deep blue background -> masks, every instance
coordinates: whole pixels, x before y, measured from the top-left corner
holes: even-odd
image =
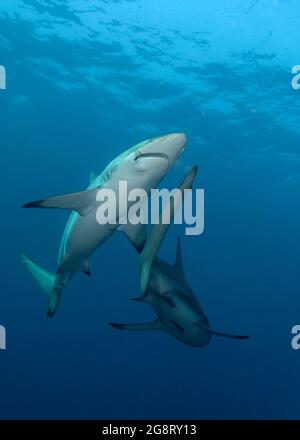
[[[299,272],[300,92],[291,89],[291,66],[300,64],[299,43],[300,6],[298,1],[148,0],[140,1],[0,0],[0,63],[7,67],[8,89],[0,92],[1,190],[0,323],[7,327],[7,351],[0,351],[0,418],[300,418],[299,378],[300,353],[291,349],[291,327],[300,322]],[[216,338],[203,350],[185,346],[164,333],[121,333],[109,327],[107,321],[139,321],[151,319],[154,313],[147,306],[128,300],[139,293],[136,253],[124,237],[118,233],[91,258],[92,278],[77,274],[64,293],[59,314],[52,320],[46,319],[46,299],[18,259],[19,252],[24,250],[44,267],[55,270],[59,242],[68,214],[54,211],[27,211],[20,209],[21,203],[49,195],[78,191],[87,186],[91,170],[99,172],[115,156],[141,140],[174,131],[183,131],[190,137],[187,149],[164,183],[171,187],[179,182],[189,166],[198,163],[197,187],[205,188],[205,233],[198,238],[182,237],[186,274],[213,326],[221,331],[251,334],[249,341],[238,341]],[[160,255],[171,262],[175,255],[175,237],[184,230],[173,225]]]

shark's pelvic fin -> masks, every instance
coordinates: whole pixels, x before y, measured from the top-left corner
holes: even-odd
[[[216,331],[208,327],[204,326],[199,323],[194,323],[203,330],[211,334],[212,335],[228,338],[237,339],[248,339],[249,337],[250,336],[234,335],[230,334]]]
[[[137,250],[140,254],[141,253],[144,247],[146,240],[146,236],[147,232],[145,224],[139,224],[135,225],[128,223],[127,224],[121,225],[118,227],[118,231],[123,232],[134,246]]]
[[[23,205],[23,208],[49,208],[66,209],[73,210],[77,212],[82,216],[86,215],[94,209],[96,205],[96,196],[98,189],[89,190],[80,192],[57,196],[52,197],[27,203],[28,204]]]
[[[198,170],[197,165],[191,169],[182,182],[179,188],[182,196],[175,198],[177,200],[170,201],[165,207],[163,212],[161,212],[159,219],[158,224],[154,225],[149,236],[141,254],[139,258],[140,274],[141,289],[144,294],[147,291],[153,262],[160,248],[164,238],[174,218],[177,209],[180,205],[181,200],[184,198],[185,190],[191,189]],[[170,212],[170,224],[163,224],[164,212],[165,210]]]
[[[126,324],[114,323],[110,323],[108,324],[117,329],[123,330],[134,331],[146,331],[161,330],[165,330],[165,328],[161,322],[161,321],[157,319],[157,320],[150,322],[146,323]]]
[[[90,185],[95,181],[98,176],[95,172],[91,171],[93,172],[90,172]]]
[[[44,269],[35,263],[23,252],[20,256],[21,261],[32,275],[42,289],[46,294],[48,298],[48,309],[47,314],[49,317],[53,317],[59,305],[60,301],[62,287],[56,286],[56,275]]]
[[[177,270],[180,273],[184,276],[183,264],[182,251],[181,241],[180,237],[178,237],[177,242],[176,260],[175,261],[174,266]]]

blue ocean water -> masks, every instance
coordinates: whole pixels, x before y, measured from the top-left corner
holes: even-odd
[[[299,379],[300,353],[291,349],[291,327],[300,322],[299,274],[300,92],[291,88],[291,67],[300,63],[298,44],[300,9],[298,0],[248,0],[184,0],[0,0],[0,62],[7,70],[7,90],[0,91],[1,161],[1,270],[0,323],[7,328],[7,350],[0,351],[0,418],[136,418],[205,419],[300,418]],[[182,227],[172,226],[160,254],[168,262],[175,260],[176,236],[182,235],[185,273],[213,327],[221,331],[251,335],[246,342],[215,337],[204,350],[188,347],[162,332],[137,333],[119,332],[107,325],[108,321],[127,322],[150,320],[155,315],[147,305],[129,301],[139,294],[137,255],[124,236],[116,233],[91,259],[91,278],[78,273],[64,292],[60,309],[54,319],[46,319],[46,297],[17,259],[20,251],[26,250],[32,258],[48,269],[55,270],[59,243],[69,213],[52,210],[21,210],[22,203],[50,195],[79,191],[88,185],[90,171],[100,172],[116,155],[138,142],[151,137],[178,131],[186,133],[189,139],[186,150],[163,183],[170,188],[179,183],[190,166],[199,164],[197,187],[205,189],[205,233],[198,237],[184,237]]]

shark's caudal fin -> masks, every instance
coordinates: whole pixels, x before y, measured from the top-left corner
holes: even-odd
[[[159,218],[158,224],[153,226],[152,230],[141,253],[139,259],[141,289],[144,295],[147,291],[152,265],[154,260],[160,248],[164,238],[170,226],[174,219],[175,213],[184,197],[185,191],[191,189],[198,170],[197,166],[194,166],[189,172],[181,184],[176,195],[165,207]],[[166,212],[170,214],[170,222],[165,224],[162,222]],[[180,264],[179,260],[178,264]]]
[[[145,323],[127,324],[113,323],[109,323],[112,327],[118,329],[122,330],[135,331],[146,331],[159,330],[163,330],[165,329],[162,323],[157,319],[157,320],[151,322]]]
[[[250,336],[234,335],[230,334],[216,331],[208,327],[202,325],[198,323],[194,323],[203,330],[211,334],[212,335],[228,338],[235,339],[248,339],[249,337]]]
[[[42,289],[46,294],[48,298],[48,309],[47,313],[48,317],[54,316],[60,302],[61,288],[57,288],[55,285],[56,275],[44,269],[35,263],[23,252],[20,256],[21,262],[23,263]]]

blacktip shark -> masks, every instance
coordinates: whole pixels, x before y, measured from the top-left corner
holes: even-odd
[[[112,327],[123,330],[136,331],[159,330],[165,331],[187,345],[198,347],[204,347],[209,343],[213,335],[236,339],[247,339],[249,336],[241,336],[224,333],[212,329],[208,320],[196,297],[188,283],[184,274],[181,244],[178,238],[177,251],[175,264],[171,265],[156,256],[170,225],[161,223],[162,214],[161,213],[159,224],[154,226],[139,258],[140,263],[141,283],[142,296],[132,300],[145,302],[151,306],[159,318],[151,322],[131,324],[109,323]],[[184,197],[184,190],[191,189],[197,172],[197,167],[194,167],[188,174],[179,188]],[[169,209],[173,218],[179,202],[175,200],[163,209]]]
[[[96,214],[99,203],[96,198],[100,188],[112,189],[117,195],[119,181],[127,181],[128,191],[138,188],[144,189],[147,194],[158,185],[183,151],[187,140],[185,135],[181,133],[174,133],[145,141],[131,148],[114,159],[99,176],[92,175],[89,187],[85,191],[48,198],[28,203],[22,207],[27,208],[53,208],[68,209],[73,211],[65,228],[59,251],[57,273],[52,273],[33,262],[25,253],[21,253],[21,260],[48,297],[48,309],[47,314],[50,318],[55,314],[60,302],[61,292],[67,285],[75,272],[80,271],[90,275],[89,258],[93,252],[109,238],[115,231],[120,230],[126,234],[129,239],[138,249],[142,249],[146,236],[146,229],[145,225],[120,224],[120,219],[127,217],[127,212],[118,212],[118,223],[101,225],[97,221]]]

